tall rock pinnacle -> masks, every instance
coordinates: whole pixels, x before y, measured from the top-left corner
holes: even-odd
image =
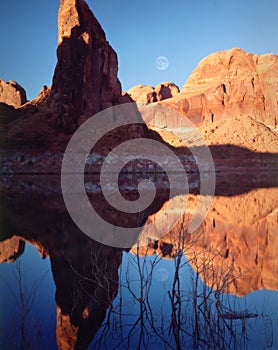
[[[116,104],[122,99],[121,92],[121,86],[117,77],[118,69],[117,55],[107,41],[103,30],[95,17],[84,0],[61,0],[58,18],[58,45],[57,54],[58,60],[53,79],[50,98],[50,105],[53,112],[53,123],[55,127],[66,132],[73,132],[81,121],[104,109]]]

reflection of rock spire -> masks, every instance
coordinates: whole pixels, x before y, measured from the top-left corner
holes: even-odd
[[[13,262],[23,251],[26,240],[37,248],[42,257],[49,256],[51,263],[51,267],[56,288],[57,319],[56,330],[57,347],[62,350],[69,349],[86,349],[104,320],[107,309],[112,302],[118,290],[118,269],[121,263],[122,253],[120,249],[115,249],[101,245],[90,239],[78,230],[65,212],[63,201],[47,200],[51,207],[45,207],[45,203],[41,200],[41,206],[37,206],[37,200],[32,201],[29,197],[28,206],[24,201],[24,211],[19,210],[23,215],[16,216],[17,209],[23,204],[12,202],[12,214],[7,210],[8,218],[12,216],[19,227],[15,228],[11,223],[5,226],[5,235],[12,237],[0,242],[0,262],[4,261]],[[13,235],[14,230],[21,233],[21,237]]]
[[[76,236],[72,241],[70,237],[67,238],[72,242],[68,248],[64,247],[64,253],[62,257],[59,250],[55,251],[51,257],[53,274],[56,286],[57,317],[56,336],[58,348],[62,350],[67,349],[86,349],[101,325],[105,317],[106,311],[116,294],[118,287],[118,268],[121,262],[121,251],[115,249],[102,246],[83,236]],[[82,253],[78,252],[73,247],[84,247]]]
[[[4,241],[0,242],[0,263],[4,262],[5,261],[9,263],[13,262],[15,260],[21,255],[23,254],[25,246],[25,242],[20,238],[16,236],[13,236],[13,237]]]
[[[107,309],[112,302],[118,290],[118,269],[121,263],[122,251],[101,245],[87,237],[73,223],[66,209],[58,183],[50,196],[47,188],[47,184],[51,178],[47,177],[35,177],[31,181],[41,180],[40,185],[34,187],[43,189],[44,194],[33,193],[33,195],[26,197],[22,194],[22,186],[18,196],[8,195],[2,195],[0,206],[2,215],[0,236],[7,239],[0,242],[0,261],[16,259],[23,250],[25,241],[36,247],[42,258],[49,257],[51,264],[51,268],[56,288],[55,300],[57,305],[57,324],[56,328],[57,342],[60,349],[86,349],[89,343],[103,322]],[[20,317],[20,310],[16,308],[16,320]],[[97,211],[101,212],[108,209],[100,207]],[[128,219],[125,214],[124,219]]]

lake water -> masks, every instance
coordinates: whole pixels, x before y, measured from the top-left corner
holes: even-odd
[[[139,221],[142,228],[139,233],[148,245],[137,246],[136,240],[131,248],[122,249],[102,245],[81,232],[73,222],[66,209],[60,189],[60,178],[55,176],[16,176],[2,178],[0,256],[0,325],[1,349],[219,349],[278,349],[278,237],[277,233],[278,205],[277,173],[246,173],[218,174],[214,199],[207,215],[199,229],[192,233],[187,232],[186,226],[199,199],[198,180],[192,178],[189,196],[180,191],[177,196],[169,199],[169,192],[161,179],[155,179],[161,184],[154,203],[139,215],[130,216],[124,213],[115,213],[107,206],[99,195],[99,188],[93,176],[84,180],[88,195],[100,215],[125,227],[134,227]],[[169,231],[166,226],[177,214],[174,209],[184,201],[188,208]],[[148,224],[164,213],[167,202],[172,208],[160,225],[148,230]],[[134,200],[136,193],[129,179],[122,185],[124,195]]]

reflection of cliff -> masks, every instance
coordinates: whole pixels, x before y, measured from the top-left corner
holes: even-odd
[[[181,249],[205,283],[217,289],[220,279],[227,279],[225,286],[225,291],[238,295],[244,295],[254,290],[263,289],[278,289],[278,274],[277,251],[278,247],[277,228],[278,202],[277,189],[257,189],[245,194],[232,197],[224,197],[216,196],[202,227],[196,233],[188,234],[184,229],[181,221],[163,238],[147,246],[140,249],[140,254],[146,254],[150,255],[155,252],[171,259]],[[198,200],[198,196],[190,195],[187,200],[187,213],[183,219],[183,223],[187,222]],[[146,227],[142,234],[142,239],[150,238],[156,240],[156,232],[148,232]],[[170,200],[173,201],[186,201],[183,195]],[[163,214],[163,207],[161,211],[147,219],[151,221],[157,216]],[[167,222],[172,219],[167,216]],[[173,212],[172,216],[179,215]]]
[[[117,250],[100,245],[80,235],[74,238],[74,234],[70,233],[70,237],[67,237],[67,244],[63,244],[63,248],[54,250],[50,253],[53,275],[57,290],[56,292],[57,312],[57,323],[56,334],[58,347],[61,349],[71,349],[74,347],[78,349],[85,349],[94,335],[102,324],[107,309],[117,293],[118,283],[118,270],[121,260],[121,251]],[[77,245],[78,250],[74,249]]]
[[[62,199],[58,193],[50,195],[40,195],[35,191],[32,195],[29,188],[29,194],[25,193],[24,199],[10,194],[3,202],[1,210],[2,217],[0,251],[1,261],[11,261],[20,255],[24,248],[24,240],[36,246],[42,257],[49,256],[56,288],[57,318],[56,336],[59,349],[84,349],[94,336],[104,320],[107,309],[115,297],[118,289],[118,268],[121,264],[122,250],[103,246],[92,240],[80,232],[72,222],[67,213]],[[200,230],[190,235],[179,224],[163,238],[157,239],[155,232],[148,232],[145,225],[142,234],[147,233],[147,238],[155,241],[146,247],[141,247],[139,251],[141,255],[157,253],[167,258],[173,258],[181,248],[192,266],[207,285],[218,291],[244,295],[254,290],[265,288],[270,289],[278,289],[278,268],[276,255],[278,243],[275,233],[277,226],[277,189],[255,189],[249,193],[231,196],[221,196],[221,188],[230,189],[225,185],[218,185],[218,195],[214,199],[213,205]],[[156,205],[149,209],[149,220],[162,214],[167,201],[166,194],[162,193]],[[188,198],[188,208],[184,223],[188,220],[199,196],[191,194]],[[134,221],[130,223],[130,215],[116,216],[124,224],[133,226],[138,219],[134,217]],[[185,201],[185,196],[181,195],[170,199],[175,209],[175,202]],[[48,177],[46,183],[40,183],[46,194],[49,189],[51,177]],[[98,211],[105,216],[106,209],[100,201]],[[163,232],[164,226],[162,221],[162,226],[156,229]],[[167,222],[171,219],[168,215]]]
[[[28,198],[28,206],[26,202],[12,200],[5,202],[5,208],[1,210],[3,222],[1,237],[12,237],[0,242],[0,259],[10,261],[20,255],[24,248],[24,240],[36,246],[42,257],[49,256],[56,288],[57,318],[56,336],[59,349],[86,349],[90,341],[99,328],[105,316],[107,308],[115,297],[118,286],[118,268],[121,262],[121,250],[100,245],[79,232],[66,213],[62,201],[57,198],[40,198]],[[20,236],[13,236],[14,232]]]

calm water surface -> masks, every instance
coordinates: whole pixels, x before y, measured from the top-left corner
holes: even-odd
[[[184,227],[195,207],[199,194],[194,185],[187,197],[188,211],[170,232],[145,232],[150,237],[148,246],[138,247],[135,242],[131,249],[120,249],[101,245],[80,232],[67,213],[59,188],[59,177],[4,179],[1,204],[0,281],[0,325],[1,349],[223,349],[278,349],[278,262],[277,209],[278,205],[277,174],[228,175],[218,176],[215,197],[209,212],[201,227],[190,235]],[[140,216],[141,223],[147,225],[159,213],[163,213],[164,204],[169,200],[167,191],[160,191],[154,204]],[[135,224],[125,215],[112,216],[110,208],[105,208],[102,200],[94,190],[88,192],[91,199],[97,201],[96,207],[100,213],[126,226]],[[94,188],[94,178],[87,181],[87,189]],[[171,198],[172,204],[186,196],[181,193],[179,197]],[[13,191],[8,189],[11,181]]]

